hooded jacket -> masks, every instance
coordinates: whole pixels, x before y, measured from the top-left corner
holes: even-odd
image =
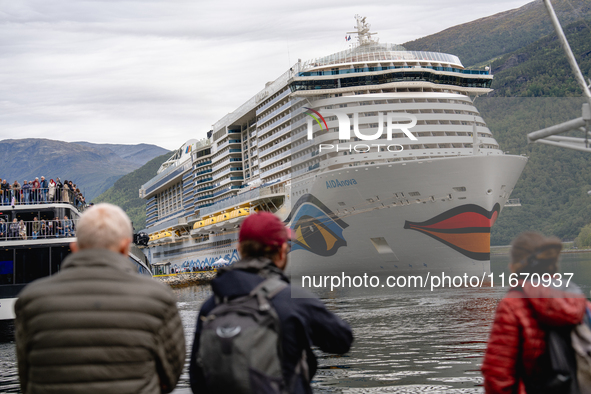
[[[485,393],[514,393],[525,394],[526,390],[522,374],[528,377],[540,376],[540,359],[546,352],[546,332],[544,327],[562,327],[573,326],[581,322],[585,313],[586,299],[577,289],[569,289],[565,291],[543,286],[533,287],[530,282],[525,282],[522,287],[523,291],[512,289],[498,305],[482,367],[484,378]]]
[[[90,249],[69,255],[65,260],[59,273],[33,282],[23,289],[15,305],[15,326],[19,376],[22,392],[26,394],[111,393],[145,393],[156,394],[169,392],[174,389],[183,368],[185,355],[185,343],[182,326],[172,291],[165,285],[145,276],[139,275],[130,261],[123,255],[104,249]]]
[[[276,295],[271,301],[281,323],[283,357],[282,362],[283,375],[286,382],[292,382],[294,371],[304,350],[306,351],[310,380],[315,373],[317,366],[316,359],[310,348],[311,344],[317,346],[325,352],[341,354],[346,353],[352,344],[353,338],[349,325],[327,309],[323,303],[312,294],[300,288],[288,286]],[[241,261],[228,268],[220,270],[217,278],[212,281],[212,289],[215,295],[222,298],[226,297],[230,299],[246,295],[269,276],[274,274],[289,283],[287,277],[268,259]],[[191,358],[190,371],[191,386],[193,393],[207,393],[203,372],[197,362],[200,334],[202,327],[201,316],[207,316],[216,305],[215,297],[211,297],[203,304],[198,318]],[[294,393],[312,393],[309,383],[301,377],[294,384]],[[251,267],[257,265],[260,269]]]

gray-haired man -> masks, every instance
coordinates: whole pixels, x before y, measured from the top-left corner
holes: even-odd
[[[184,365],[185,344],[182,326],[172,291],[166,286],[150,278],[139,275],[127,257],[132,237],[132,228],[128,217],[121,209],[109,204],[97,204],[82,215],[77,227],[77,241],[71,244],[72,254],[66,258],[59,274],[30,283],[20,294],[15,306],[16,317],[15,324],[19,377],[23,393],[160,393],[173,391]]]

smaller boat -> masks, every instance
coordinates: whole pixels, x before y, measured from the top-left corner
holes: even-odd
[[[19,292],[29,283],[37,279],[55,274],[60,270],[62,262],[71,252],[70,243],[76,242],[76,229],[81,214],[84,208],[74,203],[75,199],[67,199],[55,201],[39,198],[34,201],[12,200],[15,204],[0,206],[0,321],[14,319],[14,306]],[[151,276],[151,267],[141,249],[133,243],[129,255],[130,260],[136,265],[138,273]]]

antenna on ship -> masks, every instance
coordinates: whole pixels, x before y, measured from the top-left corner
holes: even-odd
[[[372,33],[370,31],[371,25],[366,22],[366,17],[361,17],[360,15],[356,14],[354,18],[356,19],[357,23],[355,27],[356,31],[350,32],[345,33],[348,34],[357,34],[359,45],[363,45],[376,44],[378,43],[379,39],[374,39],[370,36],[377,34],[376,32]]]

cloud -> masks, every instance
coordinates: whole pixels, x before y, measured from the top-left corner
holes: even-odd
[[[458,0],[446,2],[427,0],[405,3],[382,0],[361,6],[358,1],[246,2],[233,1],[211,2],[147,0],[137,1],[16,1],[0,0],[0,139],[40,137],[72,141],[123,143],[151,143],[173,150],[190,138],[203,138],[213,123],[245,102],[296,62],[333,53],[346,48],[345,32],[353,30],[355,13],[366,15],[382,42],[402,43],[452,26],[523,5],[527,1],[507,0],[494,2]]]

